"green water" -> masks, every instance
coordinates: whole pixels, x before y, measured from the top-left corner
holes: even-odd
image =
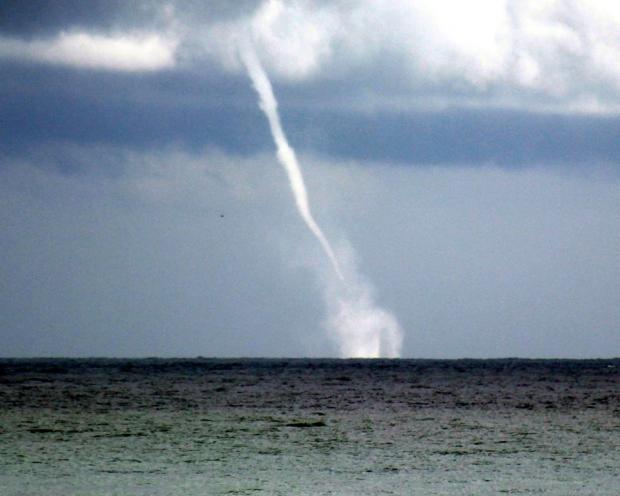
[[[481,495],[490,494],[617,495],[620,484],[620,419],[598,413],[574,415],[551,413],[498,413],[475,411],[457,413],[453,411],[425,411],[421,413],[335,413],[289,417],[276,412],[212,413],[147,413],[89,414],[44,412],[0,416],[2,431],[0,450],[0,494],[8,496],[29,495],[120,495],[323,494],[390,494]]]
[[[8,364],[0,374],[0,496],[315,495],[481,495],[618,496],[620,485],[620,382],[615,360],[612,365],[600,364],[443,363],[255,363],[155,364],[147,363],[87,366],[80,362],[59,367]]]

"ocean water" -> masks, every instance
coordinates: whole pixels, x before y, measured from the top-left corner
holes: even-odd
[[[617,496],[620,492],[620,360],[369,360],[232,360],[199,358],[178,360],[39,359],[35,360],[0,359],[0,496],[207,495],[580,495]]]

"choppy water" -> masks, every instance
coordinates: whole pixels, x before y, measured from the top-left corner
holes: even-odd
[[[0,496],[51,495],[55,496],[152,495],[482,495],[517,494],[618,496],[620,485],[620,360],[580,361],[535,361],[513,360],[470,361],[370,360],[0,360]]]

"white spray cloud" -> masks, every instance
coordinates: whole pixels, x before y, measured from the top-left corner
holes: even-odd
[[[0,58],[22,60],[83,68],[129,72],[152,71],[169,68],[175,66],[175,53],[177,46],[177,41],[163,37],[157,34],[131,35],[102,35],[83,32],[61,32],[54,38],[47,40],[37,40],[27,41],[0,36]]]
[[[353,265],[353,253],[349,250],[345,257],[347,270],[346,278],[330,244],[311,214],[307,193],[302,174],[294,150],[290,147],[282,127],[277,109],[277,103],[269,80],[250,42],[244,42],[240,49],[242,59],[259,97],[260,106],[268,120],[277,150],[277,157],[287,174],[299,213],[308,227],[320,242],[339,279],[327,278],[325,293],[329,314],[327,325],[331,335],[337,342],[341,356],[346,357],[400,357],[402,338],[402,332],[396,319],[388,312],[376,306],[371,285],[361,279]]]
[[[398,358],[401,352],[402,338],[402,332],[398,323],[394,316],[385,310],[377,307],[373,299],[371,285],[360,284],[351,287],[350,294],[345,297],[336,297],[328,302],[329,310],[329,318],[327,322],[327,326],[337,343],[342,357],[353,357],[376,358],[382,357],[393,358]]]
[[[345,276],[347,285],[335,284],[333,279],[326,279],[324,296],[326,305],[328,309],[328,316],[325,323],[329,335],[337,344],[341,357],[356,357],[377,358],[381,357],[396,358],[401,355],[403,332],[396,318],[388,311],[378,306],[375,301],[375,293],[373,285],[359,274],[356,264],[356,256],[354,251],[346,242],[340,246],[339,253],[344,263]]]

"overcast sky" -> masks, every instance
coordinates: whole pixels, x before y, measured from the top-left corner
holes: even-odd
[[[285,173],[277,161],[269,127],[239,56],[239,44],[249,40],[271,80],[286,133],[302,167],[313,213],[339,256],[352,266],[377,306],[397,319],[403,331],[402,357],[620,357],[620,3],[609,0],[433,0],[229,1],[3,0],[0,9],[0,356],[340,356],[343,348],[330,327],[330,266],[318,243],[298,215]]]

